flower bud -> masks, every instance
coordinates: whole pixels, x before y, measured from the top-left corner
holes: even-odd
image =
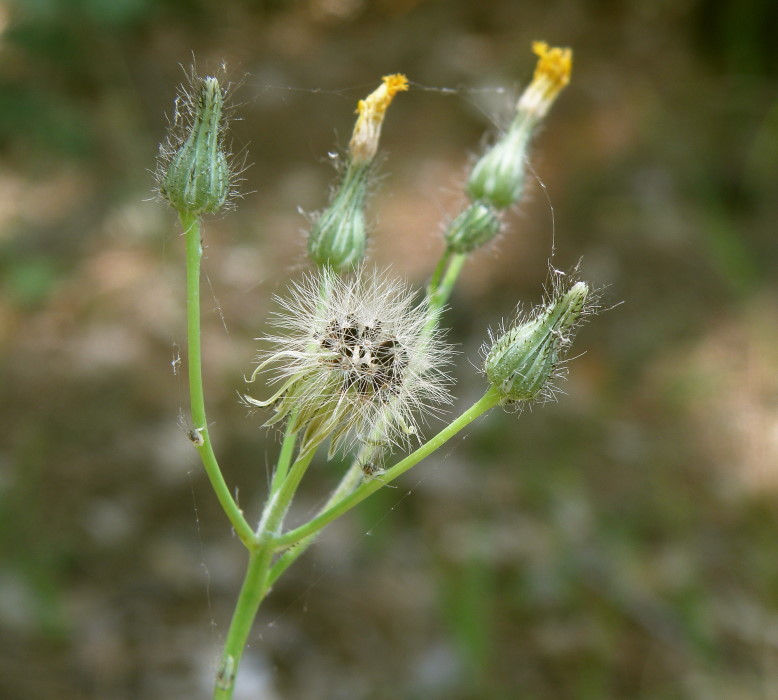
[[[533,318],[513,328],[494,341],[485,361],[485,372],[490,383],[501,395],[502,403],[533,400],[541,396],[557,370],[565,350],[572,342],[576,326],[584,310],[589,288],[585,282],[577,282],[564,294],[553,300]]]
[[[351,163],[338,190],[329,206],[318,216],[311,230],[308,241],[308,250],[311,258],[318,266],[328,266],[338,271],[343,271],[358,264],[364,258],[367,235],[364,207],[367,185],[368,164],[355,164]]]
[[[500,221],[494,209],[482,202],[474,202],[455,218],[446,232],[445,238],[449,249],[456,253],[467,253],[487,243],[498,234],[500,226]]]
[[[185,108],[191,109],[191,114],[183,114],[184,119],[191,121],[188,133],[178,149],[175,145],[168,146],[173,152],[167,155],[169,161],[160,176],[159,192],[178,212],[193,215],[216,212],[222,207],[229,193],[231,177],[230,169],[223,147],[223,127],[222,123],[223,92],[216,77],[208,77],[198,81],[199,91],[196,100],[185,100]]]

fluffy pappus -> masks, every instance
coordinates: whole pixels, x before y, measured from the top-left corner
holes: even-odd
[[[275,413],[266,423],[271,425],[289,416],[292,431],[305,430],[301,450],[312,448],[330,437],[330,454],[368,440],[383,445],[406,446],[416,433],[419,418],[439,411],[441,405],[450,402],[447,385],[451,382],[446,371],[452,352],[431,320],[426,301],[415,303],[415,291],[382,272],[360,268],[353,275],[342,278],[327,267],[308,275],[292,286],[288,298],[276,298],[282,310],[274,314],[274,325],[280,332],[258,339],[270,347],[260,353],[251,381],[266,373],[277,390],[264,402],[246,395],[247,404],[262,407],[274,406]]]

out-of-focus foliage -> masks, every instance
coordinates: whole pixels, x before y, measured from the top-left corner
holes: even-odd
[[[584,328],[561,401],[516,416],[494,413],[434,459],[330,529],[276,587],[261,614],[241,672],[242,698],[490,699],[515,698],[745,698],[778,696],[778,324],[778,197],[778,54],[774,40],[778,6],[769,0],[628,3],[309,0],[294,3],[25,0],[0,7],[0,421],[0,698],[206,698],[244,563],[186,438],[183,304],[183,248],[172,213],[151,198],[153,163],[177,86],[194,57],[202,73],[226,64],[235,82],[234,147],[252,161],[236,212],[206,221],[204,342],[209,413],[223,466],[253,518],[278,444],[236,400],[274,293],[305,266],[304,216],[326,204],[332,171],[327,152],[347,146],[355,101],[382,75],[402,70],[413,82],[384,127],[385,177],[371,201],[373,256],[421,285],[442,248],[440,219],[457,215],[466,169],[492,119],[504,124],[519,88],[532,74],[531,40],[574,47],[573,79],[534,142],[530,191],[501,240],[469,262],[445,320],[474,363],[487,326],[539,297],[554,239],[559,270],[581,263],[582,277],[605,288],[605,305],[625,301]],[[315,509],[337,475],[313,469],[300,507]],[[483,379],[462,359],[457,392],[466,400],[481,390]]]

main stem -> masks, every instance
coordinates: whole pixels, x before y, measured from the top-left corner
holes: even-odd
[[[258,530],[256,550],[250,551],[248,566],[233,615],[217,673],[213,700],[231,700],[233,693],[237,671],[255,618],[261,603],[267,594],[274,579],[270,579],[269,572],[275,550],[274,544],[275,538],[302,477],[315,453],[315,448],[311,448],[294,462],[277,492],[271,494]]]
[[[474,405],[427,443],[375,480],[359,484],[361,472],[358,464],[353,465],[320,514],[307,524],[280,537],[278,532],[290,503],[315,450],[310,450],[288,467],[296,436],[287,429],[265,512],[256,534],[252,531],[226,485],[212,448],[206,418],[202,377],[200,315],[200,267],[202,254],[200,220],[198,216],[180,215],[186,239],[189,379],[192,422],[203,444],[196,446],[215,493],[236,532],[249,551],[248,565],[222,654],[213,695],[214,700],[231,700],[233,693],[237,671],[260,604],[275,581],[315,538],[317,532],[387,483],[398,477],[438,448],[460,430],[500,400],[492,388]],[[431,331],[461,269],[465,256],[446,253],[441,260],[430,288]],[[274,552],[295,543],[299,546],[285,552],[272,567]]]
[[[241,541],[250,549],[255,545],[255,535],[234,499],[225,481],[215,456],[209,434],[205,410],[202,368],[200,317],[200,264],[202,255],[200,219],[197,215],[181,213],[180,220],[183,227],[186,243],[188,367],[191,418],[195,434],[199,437],[195,445],[213,489],[224,511]]]
[[[254,620],[267,588],[266,583],[268,567],[272,558],[272,548],[266,547],[259,551],[250,551],[248,565],[237,603],[235,608],[217,673],[213,700],[228,700],[232,698],[237,671]]]
[[[377,478],[363,483],[355,489],[352,482],[337,490],[328,502],[329,508],[308,523],[283,535],[277,534],[297,487],[315,451],[311,448],[294,462],[277,493],[272,496],[259,527],[257,549],[250,552],[248,567],[231,623],[217,675],[213,700],[230,700],[233,694],[236,675],[254,619],[262,601],[274,582],[299,555],[298,550],[312,541],[315,535],[330,522],[339,517],[386,484],[397,478],[441,446],[478,417],[496,405],[501,398],[494,388],[489,388],[484,396],[428,442]],[[297,543],[299,547],[285,552],[271,569],[274,551]]]

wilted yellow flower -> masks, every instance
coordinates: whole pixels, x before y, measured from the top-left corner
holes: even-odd
[[[533,43],[533,51],[539,58],[532,81],[521,96],[517,105],[518,111],[529,114],[540,120],[545,115],[557,96],[570,80],[572,65],[572,50],[568,48],[551,48],[545,42],[537,41]]]
[[[572,49],[550,48],[545,42],[533,42],[533,51],[539,58],[532,82],[524,91],[517,104],[517,111],[510,126],[494,145],[476,162],[468,179],[467,190],[471,200],[502,210],[518,202],[524,190],[527,148],[534,130],[569,80],[572,66]],[[469,237],[468,244],[481,245],[495,235],[499,229],[499,223],[496,219],[490,222],[482,216],[474,219],[472,211],[469,219],[456,222],[460,229],[465,225],[469,229],[481,223],[479,232],[466,231]],[[449,245],[464,238],[461,230],[449,235]]]
[[[395,95],[399,92],[408,90],[408,81],[406,76],[402,74],[395,74],[382,77],[382,84],[364,100],[360,100],[356,111],[359,115],[350,142],[350,151],[352,158],[355,162],[368,162],[373,159],[377,151],[384,116]]]

